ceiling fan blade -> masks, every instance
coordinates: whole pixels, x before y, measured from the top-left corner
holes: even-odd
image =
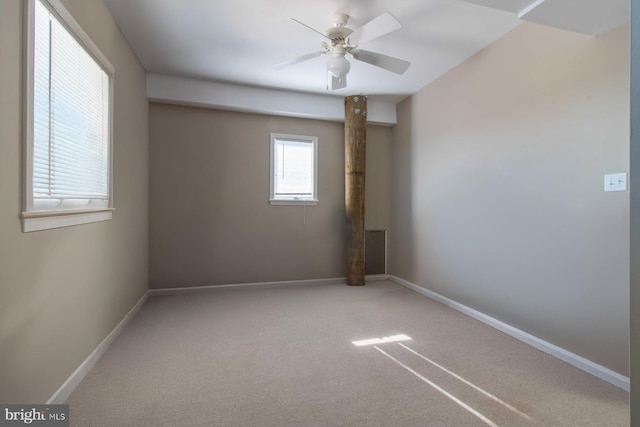
[[[411,64],[410,62],[382,54],[363,50],[355,49],[351,51],[351,53],[354,59],[379,67],[397,74],[403,74],[408,69]]]
[[[353,46],[363,44],[376,38],[401,28],[400,22],[388,12],[385,12],[367,23],[349,35],[348,40],[349,44]]]
[[[315,33],[320,36],[323,41],[331,41],[324,33],[313,28],[294,18],[291,18],[292,20],[301,25],[309,30],[313,31]]]
[[[347,85],[347,81],[346,76],[340,77],[336,77],[330,73],[328,71],[327,74],[328,78],[327,85],[327,89],[334,90],[345,88]]]
[[[305,61],[312,59],[316,57],[324,55],[325,54],[324,50],[319,52],[315,52],[288,59],[277,63],[272,65],[273,68],[280,69],[299,63]]]

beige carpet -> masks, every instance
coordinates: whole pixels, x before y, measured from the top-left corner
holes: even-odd
[[[362,288],[342,285],[312,285],[266,288],[237,288],[152,297],[70,397],[71,426],[529,426],[624,426],[629,424],[628,393],[419,294],[389,282],[373,282]],[[406,334],[411,340],[356,347],[351,341]]]

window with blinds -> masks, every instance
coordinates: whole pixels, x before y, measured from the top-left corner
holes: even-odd
[[[272,204],[293,203],[300,203],[313,204],[317,203],[317,137],[276,134],[271,134],[271,193],[270,200]]]
[[[30,36],[27,70],[29,70],[27,126],[27,197],[24,217],[33,217],[35,211],[41,218],[47,212],[53,215],[61,211],[67,215],[75,211],[103,211],[111,208],[111,113],[113,68],[58,0],[30,0],[29,20]]]

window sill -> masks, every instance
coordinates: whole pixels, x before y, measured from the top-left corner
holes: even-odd
[[[71,226],[109,220],[112,219],[113,208],[106,208],[97,210],[39,211],[22,212],[21,216],[23,227],[23,232],[30,232]]]
[[[318,200],[296,200],[270,199],[269,201],[270,205],[298,205],[311,206],[315,206],[318,204]]]

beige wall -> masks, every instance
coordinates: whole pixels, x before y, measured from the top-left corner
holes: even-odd
[[[391,273],[462,303],[623,374],[628,375],[629,287],[629,192],[603,193],[603,174],[629,171],[629,115],[628,26],[595,38],[525,23],[399,105],[397,125],[393,128]]]
[[[151,286],[155,288],[177,287],[341,277],[345,276],[344,157],[344,132],[342,123],[241,113],[162,104],[150,104],[150,153],[151,211],[150,222]],[[319,136],[319,204],[313,207],[269,205],[269,132]],[[370,126],[367,132],[368,175],[367,180],[367,228],[387,228],[389,221],[389,167],[391,132],[389,128]]]
[[[22,58],[21,43],[23,15],[21,0],[1,0],[0,6],[0,193],[0,403],[41,403],[47,401],[69,376],[118,323],[148,288],[148,104],[146,100],[144,71],[101,0],[62,0],[71,13],[115,67],[114,197],[116,210],[112,221],[22,234],[19,216],[21,208],[21,98]]]

